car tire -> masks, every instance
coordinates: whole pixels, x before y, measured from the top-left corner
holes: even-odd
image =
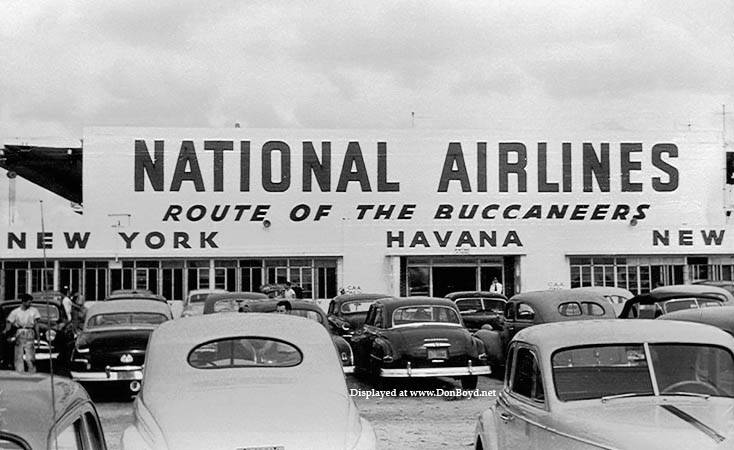
[[[461,379],[461,383],[462,389],[467,390],[473,390],[477,388],[478,382],[478,376],[476,375],[470,375],[468,376],[463,376]]]

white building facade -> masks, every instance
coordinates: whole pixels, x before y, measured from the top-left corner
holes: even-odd
[[[394,295],[444,295],[451,291],[487,289],[495,276],[504,284],[507,295],[525,291],[595,285],[620,286],[642,294],[658,284],[682,283],[702,278],[731,280],[734,276],[734,238],[731,185],[727,185],[726,146],[719,135],[531,132],[516,133],[473,130],[297,130],[88,128],[83,139],[83,215],[61,206],[52,210],[48,193],[37,193],[45,208],[35,202],[36,188],[1,184],[0,203],[8,213],[0,228],[3,241],[0,250],[2,298],[15,298],[18,293],[69,286],[90,300],[100,299],[115,289],[150,289],[171,299],[181,299],[190,289],[210,287],[247,291],[288,280],[301,286],[307,299],[326,300],[343,291],[379,292]]]

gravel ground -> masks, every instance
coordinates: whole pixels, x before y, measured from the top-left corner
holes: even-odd
[[[367,393],[379,388],[349,376],[348,384],[354,399],[363,416],[372,422],[378,438],[378,450],[391,450],[472,449],[473,435],[476,418],[481,411],[487,408],[495,397],[480,397],[470,398],[453,395],[460,386],[458,382],[447,379],[419,380],[385,383],[379,386],[380,390],[409,394],[404,397],[368,397]],[[112,450],[118,450],[122,431],[132,422],[132,403],[95,394],[94,399],[102,420],[108,447]],[[500,381],[486,377],[480,377],[478,392],[489,394],[500,389]],[[410,396],[411,390],[442,396],[424,397],[418,395]]]

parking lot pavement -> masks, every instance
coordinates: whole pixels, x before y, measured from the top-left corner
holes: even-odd
[[[458,381],[447,379],[419,379],[383,382],[377,385],[349,376],[347,386],[363,416],[372,422],[378,437],[378,449],[384,450],[393,449],[411,450],[416,449],[472,449],[474,427],[477,415],[494,401],[494,395],[501,387],[501,381],[486,377],[480,377],[477,391],[462,391]],[[119,450],[122,431],[132,422],[132,403],[115,396],[93,395],[103,425],[109,450]]]

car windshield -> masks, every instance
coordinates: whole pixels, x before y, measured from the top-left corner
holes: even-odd
[[[694,395],[734,397],[734,358],[730,351],[722,347],[700,344],[661,343],[648,345],[650,358],[646,356],[645,344],[631,344],[575,347],[557,350],[552,357],[553,379],[557,396],[562,401],[570,401],[619,396],[654,395],[653,378],[657,383],[656,387],[660,395]]]
[[[722,306],[722,304],[719,300],[713,299],[682,298],[680,299],[668,300],[663,305],[664,313],[669,313],[675,311],[687,309]]]
[[[293,344],[283,341],[274,339],[257,337],[233,337],[205,343],[195,347],[188,355],[188,364],[197,369],[213,369],[259,367],[292,367],[301,363],[303,358],[301,351]]]
[[[210,294],[208,293],[200,293],[198,294],[192,294],[189,299],[189,303],[201,303],[205,302],[205,301]]]
[[[87,328],[90,329],[103,327],[116,326],[145,325],[157,325],[164,322],[168,319],[165,315],[157,313],[133,312],[127,312],[123,313],[109,313],[97,314],[90,317],[87,322]]]
[[[310,310],[298,309],[293,309],[290,313],[291,315],[295,315],[308,318],[316,321],[322,324],[324,324],[322,320],[322,316],[315,311]]]
[[[455,310],[444,306],[422,305],[416,305],[398,308],[393,313],[393,326],[417,323],[442,323],[461,324],[461,320]]]
[[[41,317],[41,322],[48,321],[59,321],[60,315],[59,308],[54,305],[47,305],[44,303],[32,303],[32,307],[36,308],[39,312]],[[13,305],[3,306],[3,316],[6,317],[10,314],[10,312],[20,305]]]
[[[374,302],[375,301],[350,301],[342,304],[340,309],[342,313],[347,314],[362,313],[366,313]]]

